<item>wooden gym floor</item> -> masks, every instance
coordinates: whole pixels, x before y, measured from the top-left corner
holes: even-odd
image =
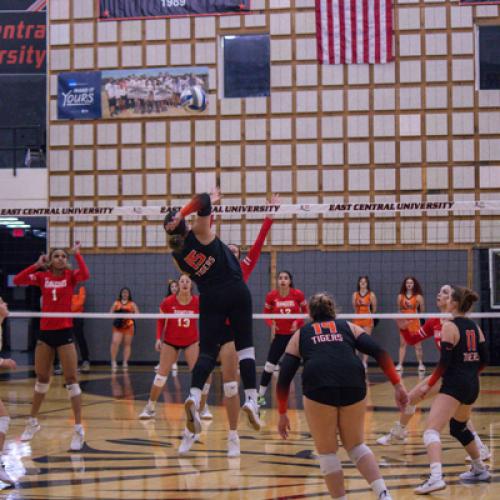
[[[277,416],[274,401],[261,413],[266,425],[261,433],[252,432],[242,418],[240,425],[241,458],[227,459],[225,451],[226,425],[225,414],[221,404],[220,377],[217,373],[209,403],[215,419],[206,423],[201,442],[195,444],[189,456],[179,457],[176,452],[184,424],[183,402],[189,383],[189,374],[181,369],[177,377],[170,377],[158,404],[156,421],[141,422],[137,418],[147,398],[154,374],[151,367],[131,368],[128,373],[111,374],[109,368],[93,366],[90,374],[81,376],[86,447],[79,453],[68,452],[72,429],[72,419],[62,377],[55,376],[40,415],[42,428],[29,444],[19,440],[29,411],[35,375],[30,367],[21,367],[13,374],[1,374],[0,396],[7,405],[12,419],[4,454],[4,463],[11,476],[17,480],[16,487],[0,490],[0,500],[93,499],[249,499],[254,500],[328,498],[301,407],[299,389],[296,384],[291,396],[292,435],[288,441],[282,441],[275,430]],[[376,455],[394,499],[414,498],[413,489],[427,476],[428,468],[421,436],[426,413],[418,410],[410,426],[410,437],[406,445],[383,447],[375,444],[376,438],[389,429],[397,417],[391,388],[377,368],[369,368],[369,410],[366,420],[366,441]],[[490,465],[493,476],[491,483],[465,486],[458,481],[458,474],[466,469],[464,450],[446,432],[443,436],[444,468],[448,488],[433,497],[484,500],[500,499],[500,476],[497,463],[500,452],[500,368],[489,368],[482,377],[482,391],[474,413],[473,421],[483,440],[492,450]],[[349,499],[373,499],[371,491],[342,450],[340,454],[343,463]],[[405,372],[405,384],[410,389],[418,379],[413,368]]]

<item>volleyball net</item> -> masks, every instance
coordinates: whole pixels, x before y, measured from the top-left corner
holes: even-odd
[[[248,284],[252,293],[256,336],[268,339],[269,328],[264,322],[263,308],[266,294],[276,286],[278,273],[285,269],[292,274],[294,287],[302,290],[307,297],[318,291],[327,291],[333,295],[341,318],[354,319],[352,296],[360,276],[369,276],[371,289],[377,296],[377,312],[371,316],[381,320],[378,329],[395,330],[395,319],[412,317],[399,312],[397,298],[405,276],[416,277],[423,290],[426,310],[417,317],[436,317],[435,297],[440,287],[447,283],[466,285],[479,292],[481,299],[474,312],[479,319],[495,320],[500,316],[494,308],[500,301],[498,294],[500,266],[495,266],[500,246],[500,200],[441,200],[396,202],[384,200],[373,202],[353,198],[348,202],[333,199],[326,203],[311,203],[271,205],[264,202],[253,205],[222,204],[214,207],[214,230],[224,242],[240,245],[243,258],[256,239],[265,217],[274,219]],[[168,250],[162,221],[170,206],[155,205],[125,206],[53,206],[49,207],[0,208],[0,228],[1,234],[0,267],[3,273],[2,295],[10,305],[12,321],[40,316],[37,292],[12,286],[12,276],[36,261],[40,253],[50,248],[70,249],[76,241],[81,242],[81,252],[90,271],[90,280],[84,284],[87,294],[84,313],[76,313],[75,317],[87,318],[95,331],[110,330],[111,319],[121,316],[108,311],[122,288],[128,287],[141,313],[133,316],[150,339],[154,339],[154,320],[159,317],[159,305],[167,293],[168,280],[179,278],[179,273]],[[30,224],[33,220],[46,220],[46,229]],[[176,200],[175,207],[181,207],[186,200]]]

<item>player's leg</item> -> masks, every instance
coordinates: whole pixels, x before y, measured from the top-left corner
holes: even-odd
[[[345,498],[344,479],[341,462],[336,453],[338,448],[337,439],[337,429],[338,413],[336,407],[322,404],[303,396],[304,411],[309,429],[314,441],[319,460],[321,473],[323,474],[328,490],[332,498]]]
[[[481,459],[480,448],[477,443],[472,432],[468,427],[470,420],[472,405],[465,405],[461,404],[450,421],[450,435],[459,441],[468,453],[471,459],[471,465],[470,470],[459,475],[463,481],[472,482],[490,481],[491,476],[489,472]]]
[[[377,443],[385,446],[393,444],[402,444],[406,441],[407,433],[407,426],[415,413],[417,405],[421,402],[433,398],[439,391],[439,384],[435,384],[426,394],[423,399],[420,395],[420,389],[422,386],[427,384],[430,377],[427,377],[416,385],[409,393],[409,402],[405,409],[400,414],[399,421],[396,421],[390,430],[389,433],[377,439]]]
[[[178,360],[179,350],[172,346],[163,342],[161,347],[159,368],[154,378],[150,391],[149,399],[143,410],[139,416],[140,420],[153,419],[156,415],[155,409],[157,401],[165,385],[172,366]]]
[[[39,340],[35,349],[35,366],[36,380],[30,414],[27,424],[24,431],[21,436],[21,441],[28,441],[32,439],[34,435],[41,427],[38,421],[37,416],[42,403],[49,388],[50,384],[51,372],[55,353],[55,349],[44,342]]]
[[[470,418],[466,426],[469,428],[473,435],[480,452],[480,457],[483,461],[491,459],[491,452],[487,445],[483,443],[473,424]],[[471,457],[467,455],[466,460],[471,462]]]
[[[426,425],[426,429],[423,435],[424,444],[427,450],[427,454],[430,466],[430,474],[429,479],[413,491],[417,494],[426,494],[446,488],[446,484],[443,480],[442,471],[442,452],[440,435],[443,429],[448,423],[453,416],[460,405],[459,401],[447,394],[439,393],[435,398],[432,404]]]
[[[292,335],[275,335],[271,343],[266,362],[261,377],[261,378],[258,396],[259,395],[258,401],[260,407],[266,405],[265,395],[273,374],[278,364],[280,359],[284,353]]]
[[[111,365],[112,371],[117,371],[117,361],[116,361],[119,348],[122,342],[124,337],[123,333],[113,328],[112,335],[112,339],[110,347]]]
[[[364,427],[364,423],[366,408],[366,397],[358,402],[339,407],[339,413],[338,422],[339,432],[343,445],[347,452],[351,460],[368,483],[378,498],[389,499],[390,495],[380,472],[375,456],[369,447],[365,444]]]
[[[236,457],[240,455],[240,443],[237,430],[240,406],[238,375],[238,358],[234,342],[226,342],[221,348],[220,355],[222,370],[223,388],[225,400],[225,404],[229,427],[227,449],[228,457]]]
[[[128,363],[131,356],[132,349],[132,345],[134,334],[135,326],[132,326],[123,336],[123,370],[128,370]]]
[[[406,353],[407,344],[402,335],[400,333],[400,343],[399,352],[398,363],[396,366],[396,370],[401,371],[403,368],[404,361]]]
[[[62,365],[66,388],[70,399],[75,421],[75,425],[70,447],[71,450],[75,451],[82,450],[84,443],[84,431],[81,422],[81,390],[77,378],[78,359],[74,342],[57,347],[57,349]]]

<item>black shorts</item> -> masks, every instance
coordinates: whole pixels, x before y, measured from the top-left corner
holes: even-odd
[[[225,325],[221,338],[220,343],[220,347],[230,342],[234,342],[234,334],[230,327],[230,325]]]
[[[478,397],[479,393],[479,384],[460,384],[460,386],[453,384],[449,384],[443,383],[439,391],[439,393],[445,394],[451,396],[462,404],[467,405],[471,405],[475,402]]]
[[[53,348],[56,348],[65,345],[74,343],[73,332],[73,328],[66,328],[68,329],[54,330],[41,330],[38,337],[38,341],[42,342]]]
[[[364,387],[325,387],[304,391],[304,396],[316,402],[330,406],[339,407],[349,406],[363,400],[366,396],[366,386]]]
[[[198,340],[190,344],[181,346],[175,345],[168,342],[164,340],[163,343],[173,348],[177,351],[184,349],[186,349],[192,345],[198,343]]]

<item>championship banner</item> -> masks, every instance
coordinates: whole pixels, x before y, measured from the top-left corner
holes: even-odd
[[[245,11],[250,11],[250,0],[100,0],[99,5],[99,16],[101,20],[161,17],[183,16],[212,14],[217,15]]]
[[[291,204],[274,205],[270,204],[248,205],[217,205],[212,207],[212,214],[223,216],[227,214],[260,214],[291,215],[295,215],[345,213],[355,217],[360,214],[373,213],[374,215],[419,210],[431,212],[442,211],[452,211],[456,212],[465,211],[492,210],[490,211],[500,212],[500,201],[496,200],[459,200],[455,201],[394,202],[386,203],[357,203]],[[174,205],[170,206],[134,206],[90,207],[79,206],[69,207],[42,207],[0,208],[0,216],[5,217],[32,216],[47,216],[51,217],[64,216],[103,216],[107,215],[122,216],[163,216],[172,209],[181,210],[182,206]]]
[[[101,106],[101,72],[90,72],[88,73],[62,73],[58,75],[58,100],[57,105],[58,115],[58,119],[98,119],[102,117]]]
[[[46,70],[46,14],[41,12],[3,12],[0,16],[0,74],[45,74]]]

